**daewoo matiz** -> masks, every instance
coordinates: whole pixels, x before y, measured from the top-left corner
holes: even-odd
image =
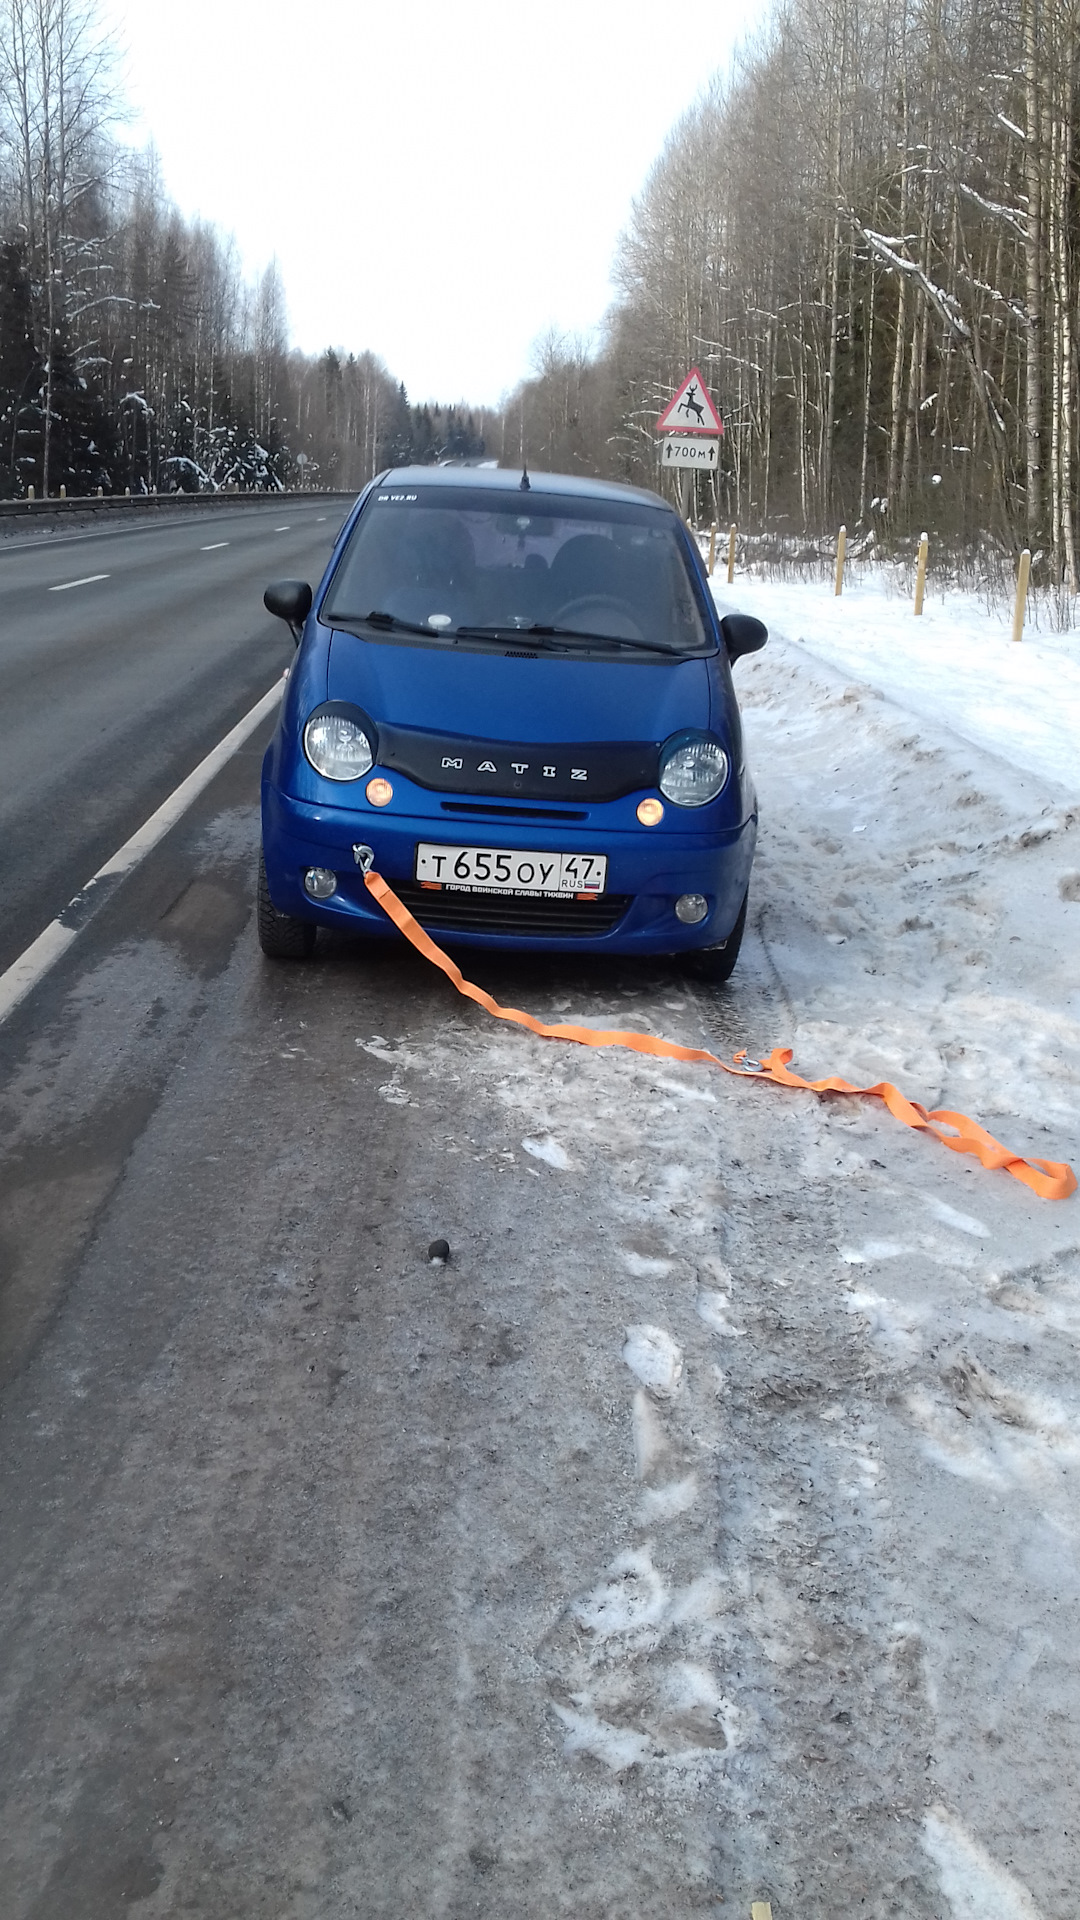
[[[716,980],[730,975],[742,936],[757,825],[756,798],[745,760],[730,664],[765,644],[766,628],[748,616],[717,617],[698,550],[674,510],[651,492],[561,475],[428,467],[394,470],[371,482],[348,517],[317,593],[304,582],[281,581],[266,589],[266,607],[289,622],[300,643],[263,773],[258,925],[262,950],[276,959],[310,956],[319,926],[385,937],[395,932],[362,879],[373,865],[432,936],[477,947],[688,956]]]

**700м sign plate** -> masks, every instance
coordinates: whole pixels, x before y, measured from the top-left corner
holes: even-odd
[[[695,438],[666,435],[663,442],[661,463],[664,468],[685,468],[709,471],[717,469],[719,462],[719,439],[701,436]]]

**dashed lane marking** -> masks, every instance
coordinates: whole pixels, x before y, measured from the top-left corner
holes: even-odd
[[[201,551],[205,552],[217,550],[226,547],[230,544],[228,541],[219,541],[221,542],[210,543],[201,547]]]
[[[52,592],[65,591],[78,587],[104,580],[110,577],[106,572],[86,577],[52,586],[46,590]]]
[[[277,682],[198,765],[149,818],[92,877],[80,891],[0,977],[0,1023],[24,999],[63,954],[120,883],[153,850],[229,760],[281,700],[284,680]]]
[[[283,526],[279,526],[273,530],[278,533],[290,530],[290,528],[287,524]]]

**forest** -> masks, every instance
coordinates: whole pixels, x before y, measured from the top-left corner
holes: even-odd
[[[1036,576],[1075,592],[1080,386],[1078,375],[1080,8],[1073,0],[786,0],[672,131],[635,205],[613,266],[617,293],[598,352],[549,335],[511,407],[535,465],[592,469],[656,485],[655,417],[689,367],[699,365],[726,422],[716,496],[697,509],[798,539],[846,525],[888,552],[925,529],[954,552],[1032,550]]]
[[[154,156],[122,144],[115,57],[92,0],[0,0],[0,493],[314,485],[353,488],[391,461],[489,457],[658,485],[656,416],[686,370],[699,365],[725,420],[720,474],[699,486],[696,512],[798,541],[846,526],[883,550],[898,551],[924,528],[955,553],[1033,551],[1037,579],[1077,590],[1076,470],[1080,456],[1080,198],[1078,187],[1080,0],[782,0],[672,130],[634,205],[612,266],[614,297],[595,344],[543,334],[529,375],[499,408],[411,406],[401,384],[371,352],[334,349],[309,357],[290,349],[283,289],[273,263],[253,284],[243,278],[232,243],[209,225],[186,223],[171,205]]]
[[[404,459],[430,460],[482,452],[480,424],[467,407],[410,407],[404,388],[371,352],[305,355],[290,349],[283,287],[273,263],[251,284],[240,270],[235,245],[209,224],[184,222],[171,204],[154,154],[125,145],[117,52],[93,0],[0,0],[0,498],[112,492],[262,490],[304,486],[357,489],[379,468]]]

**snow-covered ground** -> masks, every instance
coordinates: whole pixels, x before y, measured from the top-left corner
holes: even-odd
[[[978,1071],[992,1071],[994,1112],[1053,1111],[1053,1089],[1032,1090],[1029,1055],[1035,1045],[1054,1056],[1070,1045],[1060,1023],[1080,1014],[1080,831],[1080,709],[1080,639],[1030,635],[1016,645],[1006,622],[965,594],[937,598],[920,619],[879,581],[852,588],[837,600],[830,587],[747,582],[713,586],[719,606],[757,613],[771,629],[770,648],[736,669],[760,785],[772,783],[779,748],[787,779],[800,781],[799,826],[815,815],[826,860],[815,872],[830,943],[838,947],[865,929],[900,935],[890,946],[890,977],[916,944],[918,996],[932,1006],[960,991],[999,1062],[981,1061]],[[1002,988],[1018,972],[1027,1000],[1012,1004],[1019,1042],[1007,1041]],[[887,903],[875,893],[884,881],[917,909],[890,928]],[[788,795],[779,808],[765,807],[767,833],[795,828]],[[810,697],[781,700],[775,678],[780,670]],[[957,972],[950,983],[936,964],[949,955]]]
[[[452,1084],[483,1119],[439,1148],[492,1155],[500,1181],[549,1193],[531,1238],[556,1299],[531,1306],[535,1447],[579,1462],[557,1484],[568,1526],[582,1524],[566,1590],[514,1615],[469,1614],[468,1661],[495,1694],[511,1644],[545,1685],[568,1776],[529,1775],[528,1814],[502,1816],[501,1857],[526,1862],[537,1820],[566,1862],[543,1891],[548,1906],[578,1886],[580,1914],[620,1912],[634,1881],[637,1913],[679,1914],[768,1894],[777,1915],[826,1920],[840,1910],[913,1920],[1074,1920],[1078,1877],[1072,1803],[1080,1704],[1080,1534],[1073,1483],[1080,1466],[1080,1196],[1056,1204],[904,1130],[877,1105],[736,1085],[705,1069],[559,1047],[477,1024],[470,1011],[437,1041],[360,1040],[392,1073],[378,1090],[390,1106]],[[1074,727],[1077,670],[1066,646],[1028,641],[1024,652],[968,604],[963,648],[948,654],[941,607],[903,654],[900,610],[870,596],[838,624],[825,594],[760,586],[721,598],[770,622],[771,646],[735,669],[763,811],[750,934],[735,981],[719,996],[610,971],[519,995],[540,1017],[627,1024],[714,1049],[793,1043],[801,1072],[895,1081],[917,1101],[965,1110],[1019,1151],[1080,1164],[1080,776]],[[549,1539],[508,1472],[497,1530]],[[1019,673],[1029,674],[1022,759],[1008,750]],[[466,1534],[475,1541],[496,1510],[479,1491]],[[964,689],[973,660],[982,661],[976,719]]]
[[[1031,634],[1014,646],[1006,622],[960,594],[930,601],[922,620],[886,592],[742,582],[715,588],[719,605],[757,613],[771,628],[770,648],[735,669],[764,810],[755,921],[794,1024],[795,1065],[805,1073],[895,1078],[916,1100],[964,1109],[1020,1150],[1080,1164],[1080,650],[1076,641]],[[928,1801],[923,1837],[951,1915],[1066,1916],[1077,1911],[1076,1845],[1065,1779],[1075,1777],[1078,1672],[1074,1623],[1080,1588],[1080,1527],[1073,1483],[1080,1458],[1080,1198],[1031,1206],[998,1176],[920,1158],[920,1178],[887,1124],[832,1105],[806,1175],[836,1188],[836,1292],[880,1358],[869,1492],[881,1492],[878,1568],[894,1567],[897,1635],[913,1634],[924,1713]],[[951,1780],[934,1796],[944,1751]]]
[[[732,588],[713,582],[718,603],[759,614],[774,630],[900,704],[904,709],[1001,758],[1011,767],[1026,770],[1080,798],[1080,634],[1055,635],[1028,622],[1022,642],[1011,640],[1011,610],[991,609],[975,594],[928,588],[923,614],[916,619],[911,600],[880,572],[851,573],[839,598],[830,584],[783,584],[740,578]]]

